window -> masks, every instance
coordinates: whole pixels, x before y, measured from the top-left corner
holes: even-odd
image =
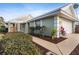
[[[40,26],[40,20],[35,22],[36,26]]]

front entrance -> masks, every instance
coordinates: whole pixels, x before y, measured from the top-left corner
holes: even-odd
[[[12,31],[12,32],[16,32],[16,28],[15,24],[13,24]]]

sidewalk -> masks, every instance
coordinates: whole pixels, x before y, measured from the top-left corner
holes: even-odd
[[[78,44],[79,43],[79,39],[77,38],[79,38],[79,34],[77,35],[73,34],[67,37],[69,38],[57,44],[52,43],[39,38],[33,36],[33,41],[43,47],[59,55],[63,54],[64,55],[69,55],[75,48]]]

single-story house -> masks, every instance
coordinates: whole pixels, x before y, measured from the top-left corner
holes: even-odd
[[[69,34],[73,33],[75,30],[75,22],[77,21],[77,17],[75,11],[73,7],[74,4],[67,4],[67,5],[60,7],[54,10],[47,13],[34,18],[30,17],[32,16],[18,18],[14,20],[9,21],[8,23],[9,27],[8,25],[9,32],[19,32],[20,31],[21,32],[28,33],[32,32],[30,30],[32,29],[29,29],[37,26],[43,27],[41,26],[44,26],[46,28],[44,32],[42,34],[47,36],[51,36],[51,32],[53,27],[56,27],[57,33],[57,37],[60,37],[61,36],[60,32],[60,28],[63,27],[66,33],[66,35]],[[39,30],[33,29],[34,33],[35,34],[39,34]]]
[[[8,32],[20,32],[29,33],[27,32],[28,30],[27,21],[33,18],[32,17],[31,15],[25,15],[27,16],[22,16],[18,18],[13,19],[7,22],[8,24]]]
[[[73,33],[75,29],[75,22],[77,21],[77,17],[75,11],[73,7],[74,4],[67,4],[67,5],[60,7],[59,8],[54,10],[55,11],[51,11],[47,13],[32,19],[28,21],[29,25],[29,27],[31,27],[42,26],[40,27],[45,26],[46,29],[45,30],[42,34],[47,36],[51,36],[51,32],[53,27],[56,27],[57,31],[57,37],[60,37],[61,36],[60,32],[60,28],[63,27],[66,33],[66,35]],[[39,30],[34,30],[34,34],[39,34],[40,33]]]

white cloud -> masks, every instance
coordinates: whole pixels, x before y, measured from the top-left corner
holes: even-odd
[[[26,6],[26,3],[24,6],[24,3],[22,8],[15,8],[7,9],[9,8],[1,10],[0,11],[0,16],[3,16],[5,20],[8,20],[17,18],[17,17],[25,15],[30,14],[34,17],[36,17],[48,12],[49,12],[54,9],[57,9],[55,8],[51,8],[47,9],[43,8],[35,8],[31,6]],[[2,11],[2,12],[1,13],[1,11]]]
[[[29,13],[30,14],[34,17],[36,17],[48,12],[50,11],[48,10],[36,10]]]

